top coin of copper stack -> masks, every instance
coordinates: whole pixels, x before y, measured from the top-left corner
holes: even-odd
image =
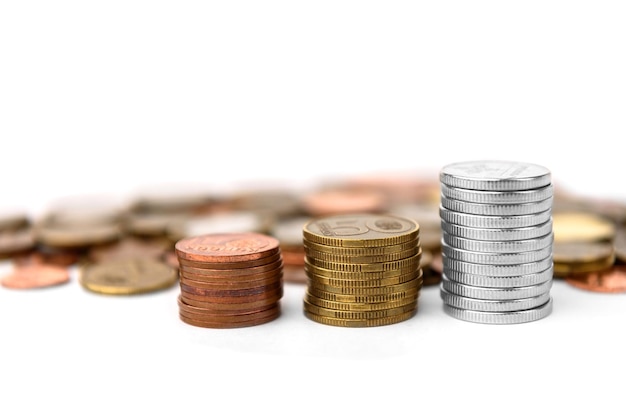
[[[304,315],[312,320],[327,325],[350,327],[367,327],[394,324],[411,318],[417,312],[417,302],[422,283],[422,274],[420,266],[421,248],[419,242],[419,225],[414,220],[386,214],[345,214],[314,219],[303,225],[303,240],[305,251],[305,270],[308,277],[307,290],[304,299]]]
[[[259,233],[225,233],[223,234],[208,234],[184,238],[176,242],[175,249],[179,264],[181,294],[178,299],[179,313],[181,320],[191,325],[209,328],[231,328],[251,326],[270,322],[280,316],[280,300],[283,296],[282,259],[278,239]]]

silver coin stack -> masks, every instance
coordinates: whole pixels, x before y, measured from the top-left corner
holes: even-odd
[[[444,166],[440,172],[441,202],[439,210],[441,219],[443,271],[440,292],[445,312],[452,317],[471,322],[493,324],[513,324],[534,321],[548,316],[552,311],[553,301],[550,293],[553,277],[553,242],[552,219],[553,189],[550,170],[539,165],[507,161],[467,161]]]

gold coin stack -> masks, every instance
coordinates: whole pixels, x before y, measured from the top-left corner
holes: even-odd
[[[280,300],[283,296],[282,261],[278,240],[267,235],[252,232],[248,233],[207,234],[180,239],[175,245],[175,250],[178,257],[181,291],[178,301],[180,319],[187,324],[208,328],[233,328],[253,326],[270,322],[280,316]]]
[[[327,325],[350,327],[369,327],[393,324],[409,319],[416,313],[419,294],[422,286],[422,271],[420,267],[421,252],[418,223],[406,218],[385,214],[345,214],[314,219],[303,225],[303,242],[305,250],[305,269],[308,279],[304,301],[304,315],[312,320]]]

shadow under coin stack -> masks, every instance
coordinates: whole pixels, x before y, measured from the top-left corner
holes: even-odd
[[[304,315],[312,320],[327,325],[350,327],[369,327],[393,324],[409,319],[416,313],[418,298],[422,284],[422,274],[420,266],[421,248],[419,242],[419,226],[415,221],[401,217],[379,214],[346,214],[318,218],[307,222],[303,228],[303,240],[305,251],[305,270],[308,277],[307,288],[304,299]]]
[[[550,171],[544,167],[532,164],[504,161],[471,161],[446,165],[440,172],[441,199],[440,214],[443,233],[442,238],[443,273],[440,290],[445,312],[455,318],[471,322],[491,324],[512,324],[534,321],[548,316],[552,311],[552,298],[550,294],[553,277],[553,246],[552,215],[553,189]]]
[[[190,325],[209,328],[236,328],[263,324],[278,318],[280,314],[280,300],[283,296],[282,261],[278,240],[267,235],[256,233],[226,233],[222,234],[208,234],[184,238],[176,242],[175,249],[178,258],[181,294],[178,299],[180,319]]]

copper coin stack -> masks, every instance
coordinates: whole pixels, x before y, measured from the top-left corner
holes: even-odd
[[[280,300],[283,295],[283,264],[278,239],[259,233],[225,233],[223,234],[208,234],[184,238],[176,242],[175,249],[179,264],[179,272],[181,292],[178,299],[180,319],[190,325],[208,328],[234,328],[258,325],[272,321],[280,316]]]
[[[419,225],[415,221],[397,216],[381,214],[355,214],[351,215],[337,215],[314,219],[303,226],[303,239],[306,256],[305,261],[305,270],[308,277],[307,290],[304,297],[304,315],[312,320],[327,325],[349,327],[369,327],[393,324],[409,319],[416,313],[419,293],[422,285],[422,272],[420,266],[421,248],[419,242]]]

